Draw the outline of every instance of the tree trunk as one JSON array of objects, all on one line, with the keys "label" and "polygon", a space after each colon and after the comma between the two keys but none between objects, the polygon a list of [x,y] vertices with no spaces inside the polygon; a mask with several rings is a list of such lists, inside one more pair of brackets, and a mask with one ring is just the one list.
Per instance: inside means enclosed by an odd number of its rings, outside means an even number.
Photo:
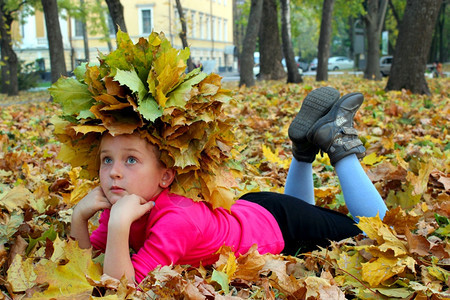
[{"label": "tree trunk", "polygon": [[260,51],[260,75],[259,79],[264,80],[278,80],[285,77],[286,73],[281,63],[282,57],[281,47],[278,24],[277,7],[275,0],[264,0],[261,20],[265,20],[260,25],[259,39]]},{"label": "tree trunk", "polygon": [[260,26],[262,13],[263,1],[265,0],[251,0],[251,6],[248,23],[245,36],[243,43],[242,51],[240,55],[240,81],[239,86],[245,85],[248,87],[253,86],[255,83],[253,72],[254,60],[253,55],[255,50],[257,37]]},{"label": "tree trunk", "polygon": [[8,11],[4,2],[5,1],[0,1],[0,39],[2,70],[2,90],[1,88],[2,93],[6,93],[10,96],[18,95],[19,90],[18,85],[18,59],[16,54],[13,49],[12,44],[11,29],[11,25],[14,20],[12,14],[15,12]]},{"label": "tree trunk", "polygon": [[[181,32],[179,34],[180,38],[182,42],[183,48],[188,48],[189,46],[187,40],[186,31],[187,33],[186,18],[185,20],[183,9],[180,0],[176,0],[177,9],[179,15],[182,28]],[[194,68],[191,56],[189,56],[187,62],[188,72],[192,71]]]},{"label": "tree trunk", "polygon": [[297,62],[295,60],[295,55],[292,48],[291,39],[290,13],[290,0],[281,0],[282,14],[281,13],[282,19],[282,39],[283,51],[285,58],[287,68],[288,72],[287,83],[299,83],[303,81],[301,76],[298,70]]},{"label": "tree trunk", "polygon": [[237,0],[233,0],[233,38],[234,44],[237,50],[236,52],[235,50],[235,55],[239,63],[240,59],[239,55],[242,49],[241,48],[242,42],[244,37],[244,33],[243,26],[237,21],[239,20],[242,13],[242,10],[238,10],[238,5]]},{"label": "tree trunk", "polygon": [[115,31],[117,34],[119,27],[121,31],[126,32],[127,32],[127,30],[124,19],[123,12],[124,9],[120,1],[121,0],[105,0],[108,6],[109,11],[114,24]]},{"label": "tree trunk", "polygon": [[447,2],[443,2],[441,6],[439,15],[438,20],[438,28],[437,32],[439,35],[439,47],[438,45],[439,52],[439,60],[442,64],[443,63],[447,61],[447,55],[445,54],[449,54],[444,50],[444,33],[446,13],[446,6]]},{"label": "tree trunk", "polygon": [[322,13],[322,18],[321,23],[319,40],[318,47],[318,61],[316,77],[316,81],[328,81],[328,60],[330,53],[330,48],[332,28],[331,24],[332,20],[332,16],[335,0],[324,0],[323,4]]},{"label": "tree trunk", "polygon": [[58,8],[56,0],[41,0],[45,17],[46,28],[47,32],[47,36],[49,47],[50,58],[51,72],[51,77],[53,83],[57,81],[61,75],[66,75],[66,67],[64,54],[64,50],[62,38],[58,16]]},{"label": "tree trunk", "polygon": [[423,94],[430,94],[425,78],[424,74],[433,31],[436,21],[442,0],[407,0],[406,6],[402,22],[400,27],[390,75],[387,83],[386,90],[394,90],[409,89],[412,93]]},{"label": "tree trunk", "polygon": [[364,21],[366,26],[366,32],[368,45],[368,49],[366,63],[366,68],[364,74],[364,78],[368,79],[381,80],[381,74],[379,66],[380,54],[380,44],[381,32],[383,27],[387,6],[387,0],[367,0],[367,13],[364,17]]}]

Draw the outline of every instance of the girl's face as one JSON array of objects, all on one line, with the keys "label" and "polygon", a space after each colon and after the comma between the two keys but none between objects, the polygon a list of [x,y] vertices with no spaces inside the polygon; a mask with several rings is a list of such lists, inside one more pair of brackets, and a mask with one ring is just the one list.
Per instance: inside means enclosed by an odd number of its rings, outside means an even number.
[{"label": "girl's face", "polygon": [[111,204],[115,204],[119,199],[126,195],[134,194],[140,196],[148,201],[159,194],[163,189],[169,187],[174,178],[174,171],[163,166],[156,154],[157,152],[155,146],[149,143],[144,139],[140,138],[138,134],[130,134],[114,136],[107,134],[102,139],[100,146],[100,184],[106,197]]}]

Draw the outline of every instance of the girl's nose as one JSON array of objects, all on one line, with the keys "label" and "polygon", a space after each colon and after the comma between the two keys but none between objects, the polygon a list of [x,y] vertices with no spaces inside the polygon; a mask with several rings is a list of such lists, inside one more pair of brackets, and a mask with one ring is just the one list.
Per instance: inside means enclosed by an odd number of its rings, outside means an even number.
[{"label": "girl's nose", "polygon": [[110,177],[113,178],[122,178],[122,172],[120,164],[121,163],[115,162],[112,167],[110,171]]}]

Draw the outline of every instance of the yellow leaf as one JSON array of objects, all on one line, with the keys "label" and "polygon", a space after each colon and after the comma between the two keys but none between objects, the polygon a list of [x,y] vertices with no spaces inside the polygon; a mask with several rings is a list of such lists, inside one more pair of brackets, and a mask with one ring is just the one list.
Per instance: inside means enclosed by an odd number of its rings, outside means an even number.
[{"label": "yellow leaf", "polygon": [[411,265],[414,265],[412,257],[407,256],[396,258],[382,256],[376,259],[366,263],[362,263],[362,279],[370,284],[371,287],[377,286],[386,280],[398,274],[403,272],[406,267],[411,268]]},{"label": "yellow leaf", "polygon": [[274,154],[274,152],[272,152],[270,148],[264,145],[262,145],[262,149],[264,158],[268,161],[276,164],[284,168],[285,169],[289,169],[290,164],[290,160],[288,159],[282,160],[279,156],[279,150],[277,149]]},{"label": "yellow leaf", "polygon": [[432,162],[433,161],[427,161],[427,162],[419,164],[419,168],[418,175],[416,175],[412,172],[409,171],[406,178],[411,184],[414,188],[413,192],[412,193],[413,196],[417,195],[421,195],[426,191],[429,178],[430,175],[434,168],[435,168]]},{"label": "yellow leaf", "polygon": [[97,184],[91,181],[82,181],[81,184],[77,184],[74,189],[71,193],[70,198],[70,203],[67,203],[73,205],[77,203],[93,189]]},{"label": "yellow leaf", "polygon": [[[359,254],[359,252],[355,252],[351,256],[349,252],[342,252],[339,257],[337,261],[339,268],[349,273],[355,277],[357,278],[361,278],[361,270],[360,265],[363,260],[363,259]],[[348,276],[345,272],[344,274],[345,275],[347,281],[348,280],[354,281],[355,280],[352,276]]]},{"label": "yellow leaf", "polygon": [[16,254],[11,265],[10,266],[7,272],[7,280],[11,285],[14,292],[23,292],[30,288],[32,288],[35,284],[36,275],[32,268],[34,268],[33,263],[33,259],[29,258],[23,261],[22,255]]},{"label": "yellow leaf", "polygon": [[102,133],[107,129],[103,126],[97,125],[79,125],[71,127],[76,131],[74,132],[85,134],[89,132],[95,132]]},{"label": "yellow leaf", "polygon": [[376,156],[378,155],[374,152],[364,157],[363,160],[362,160],[365,165],[371,165],[371,166],[375,164],[384,160],[385,158],[385,156]]},{"label": "yellow leaf", "polygon": [[362,263],[362,279],[370,284],[370,286],[376,286],[387,279],[388,279],[397,274],[393,269],[392,266],[396,265],[398,259],[396,258],[380,257],[372,262]]},{"label": "yellow leaf", "polygon": [[378,215],[375,217],[359,217],[360,219],[359,223],[357,225],[360,229],[366,233],[369,238],[375,240],[380,244],[384,241],[382,237],[379,233],[379,228],[386,226],[386,225],[381,222],[381,220]]},{"label": "yellow leaf", "polygon": [[4,196],[0,198],[0,205],[5,207],[10,213],[14,210],[22,211],[22,207],[23,209],[30,201],[32,197],[31,193],[28,189],[23,186],[19,186],[15,187],[11,190]]},{"label": "yellow leaf", "polygon": [[64,247],[65,259],[63,261],[59,260],[55,262],[51,260],[42,260],[36,265],[35,272],[37,276],[36,282],[40,284],[45,283],[49,284],[48,289],[43,292],[34,294],[32,299],[47,299],[51,298],[62,299],[87,298],[91,295],[93,287],[89,283],[86,278],[87,275],[94,280],[99,280],[102,274],[101,267],[93,262],[91,258],[91,249],[80,249],[77,242],[69,240]]}]

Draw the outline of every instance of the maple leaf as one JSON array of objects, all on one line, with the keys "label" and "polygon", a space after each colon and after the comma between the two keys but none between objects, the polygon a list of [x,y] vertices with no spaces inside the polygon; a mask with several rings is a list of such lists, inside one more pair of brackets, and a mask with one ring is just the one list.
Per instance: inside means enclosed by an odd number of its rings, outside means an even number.
[{"label": "maple leaf", "polygon": [[29,205],[29,202],[32,195],[30,191],[26,188],[23,186],[17,186],[5,194],[0,194],[0,205],[4,207],[9,211],[11,212],[15,210],[20,211],[27,205]]},{"label": "maple leaf", "polygon": [[3,218],[0,219],[1,223],[0,224],[0,244],[5,244],[17,231],[20,225],[23,223],[24,219],[24,215],[16,211],[13,211],[9,216],[7,215]]},{"label": "maple leaf", "polygon": [[7,281],[11,284],[13,292],[23,292],[31,288],[35,285],[35,281],[37,277],[36,273],[34,269],[33,259],[28,258],[28,259],[23,260],[22,255],[16,254],[7,272]]},{"label": "maple leaf", "polygon": [[84,110],[88,110],[92,105],[95,102],[86,85],[81,83],[77,80],[72,78],[66,78],[62,77],[48,90],[56,103],[60,103],[62,105],[64,113],[69,115],[73,114],[77,114]]},{"label": "maple leaf", "polygon": [[64,260],[60,261],[42,260],[36,265],[34,271],[36,275],[36,283],[42,284],[48,283],[48,288],[43,292],[35,293],[32,299],[47,299],[51,298],[64,299],[71,299],[76,298],[89,299],[93,288],[86,278],[87,275],[94,280],[100,280],[101,274],[101,267],[91,260],[91,249],[80,249],[77,242],[70,240],[64,246]]}]

